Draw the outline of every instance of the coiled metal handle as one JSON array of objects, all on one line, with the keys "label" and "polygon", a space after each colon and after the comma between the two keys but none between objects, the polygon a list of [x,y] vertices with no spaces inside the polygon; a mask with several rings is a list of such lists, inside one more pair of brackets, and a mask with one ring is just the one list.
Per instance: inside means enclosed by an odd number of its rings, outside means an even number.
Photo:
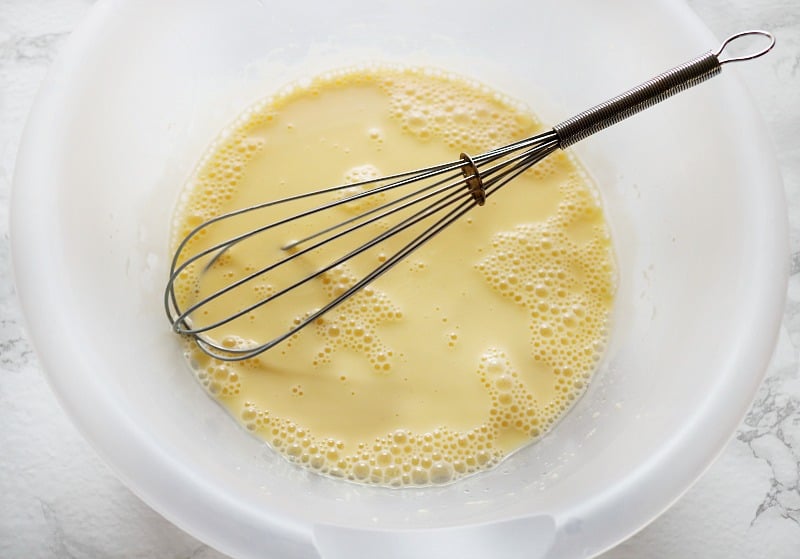
[{"label": "coiled metal handle", "polygon": [[[768,53],[775,45],[775,37],[766,31],[752,30],[735,34],[725,40],[716,52],[710,51],[686,63],[658,75],[650,80],[607,101],[585,111],[553,127],[559,139],[559,147],[563,149],[589,136],[660,102],[675,94],[698,84],[720,73],[722,65],[732,62],[754,59]],[[769,38],[769,44],[760,50],[748,55],[719,59],[722,52],[733,40],[747,36],[759,36]]]}]

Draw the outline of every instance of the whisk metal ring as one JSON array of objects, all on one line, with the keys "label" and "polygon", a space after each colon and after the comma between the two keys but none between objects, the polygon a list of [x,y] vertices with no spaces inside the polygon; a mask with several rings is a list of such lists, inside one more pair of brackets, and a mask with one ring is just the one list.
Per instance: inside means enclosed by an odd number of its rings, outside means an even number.
[{"label": "whisk metal ring", "polygon": [[470,193],[479,206],[484,206],[486,199],[486,192],[484,188],[482,178],[479,170],[471,157],[467,154],[462,152],[459,157],[465,162],[461,169],[462,173],[467,185],[469,193]]}]

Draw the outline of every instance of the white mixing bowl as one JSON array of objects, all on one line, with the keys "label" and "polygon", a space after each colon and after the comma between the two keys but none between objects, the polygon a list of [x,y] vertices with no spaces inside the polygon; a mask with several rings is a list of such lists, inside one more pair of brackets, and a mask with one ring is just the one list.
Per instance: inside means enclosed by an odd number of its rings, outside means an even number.
[{"label": "white mixing bowl", "polygon": [[38,96],[19,154],[12,207],[13,252],[18,289],[41,362],[69,415],[130,488],[172,522],[223,552],[243,558],[443,557],[567,557],[596,555],[640,529],[678,498],[722,449],[748,407],[770,357],[781,316],[787,271],[787,225],[780,181],[760,120],[730,66],[718,77],[585,142],[576,149],[599,184],[615,236],[620,273],[612,339],[605,362],[585,396],[545,440],[515,455],[495,470],[445,487],[401,490],[364,487],[315,476],[290,465],[240,428],[207,396],[188,371],[161,309],[161,292],[166,275],[168,223],[177,192],[208,142],[243,106],[302,75],[371,59],[431,64],[477,78],[533,105],[545,120],[554,123],[719,44],[683,3],[670,1],[446,2],[356,0],[345,2],[100,1],[66,45]]}]

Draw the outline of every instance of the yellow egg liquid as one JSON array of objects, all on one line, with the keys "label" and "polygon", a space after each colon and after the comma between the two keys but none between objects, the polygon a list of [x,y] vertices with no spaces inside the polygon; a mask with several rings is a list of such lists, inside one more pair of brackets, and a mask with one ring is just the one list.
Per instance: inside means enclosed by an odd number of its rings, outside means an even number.
[{"label": "yellow egg liquid", "polygon": [[[513,181],[355,296],[273,349],[247,361],[226,363],[208,357],[187,340],[186,355],[201,382],[243,425],[291,461],[320,473],[365,483],[396,487],[446,483],[497,465],[505,456],[544,435],[584,391],[603,351],[614,290],[614,264],[608,228],[592,184],[570,156],[559,151]],[[544,131],[538,121],[522,106],[480,84],[428,69],[372,67],[330,73],[288,89],[248,109],[211,147],[188,184],[173,220],[173,246],[196,225],[221,213],[276,198],[457,159],[460,152],[475,154]],[[280,243],[304,236],[310,229],[271,243],[242,243],[224,254],[207,270],[191,266],[178,281],[179,304],[184,307],[281,255]],[[230,348],[265,341],[292,327],[310,309],[292,302],[255,310],[213,334]],[[402,246],[399,240],[386,243],[310,282],[303,297],[311,307],[319,306]],[[286,277],[259,277],[203,311],[211,321],[275,292]],[[210,228],[186,247],[190,254],[271,219],[261,214],[246,217],[234,227]],[[378,202],[368,198],[333,210],[338,220]],[[287,276],[313,271],[313,256],[286,271]],[[356,233],[365,241],[387,224]]]}]

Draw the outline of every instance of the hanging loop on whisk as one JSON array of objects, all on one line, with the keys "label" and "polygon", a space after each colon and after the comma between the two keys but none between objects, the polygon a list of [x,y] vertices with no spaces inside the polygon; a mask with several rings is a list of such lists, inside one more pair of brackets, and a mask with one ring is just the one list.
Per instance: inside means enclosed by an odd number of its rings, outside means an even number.
[{"label": "hanging loop on whisk", "polygon": [[[718,59],[720,66],[729,63],[750,60],[761,57],[769,52],[776,45],[776,39],[771,33],[761,30],[748,30],[733,35],[729,37],[721,44],[719,48],[714,54]],[[734,41],[743,37],[751,37],[758,36],[763,37],[769,40],[769,44],[757,51],[747,55],[743,55],[722,59],[719,58],[728,45]]]},{"label": "hanging loop on whisk", "polygon": [[[589,109],[553,127],[559,137],[559,147],[563,149],[660,102],[679,92],[683,91],[719,74],[723,64],[757,58],[769,52],[775,44],[775,36],[765,31],[751,30],[738,33],[726,39],[716,52],[710,51],[681,65],[664,72],[645,82],[607,101]],[[746,55],[720,60],[719,56],[731,42],[742,37],[754,35],[762,36],[770,39],[770,44],[757,52]]]}]

